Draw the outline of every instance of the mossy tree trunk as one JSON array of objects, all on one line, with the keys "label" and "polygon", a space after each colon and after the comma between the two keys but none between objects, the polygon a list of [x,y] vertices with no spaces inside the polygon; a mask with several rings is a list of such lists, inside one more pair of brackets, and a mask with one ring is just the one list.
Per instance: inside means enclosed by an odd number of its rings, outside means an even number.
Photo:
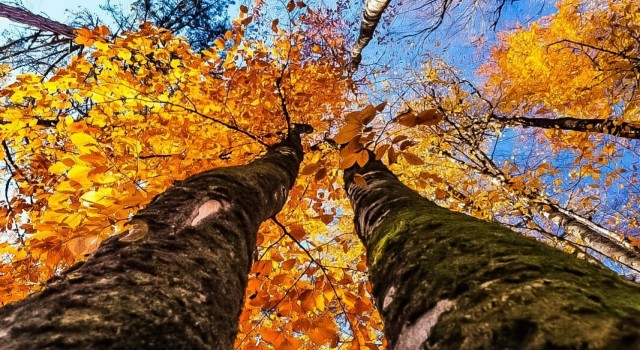
[{"label": "mossy tree trunk", "polygon": [[303,154],[298,131],[296,127],[286,141],[274,146],[261,158],[247,165],[210,170],[178,182],[156,198],[133,218],[128,231],[105,241],[88,261],[76,265],[49,283],[44,291],[0,310],[0,347],[15,349],[138,349],[161,348],[190,349],[231,349],[235,338],[249,272],[255,247],[259,225],[281,209],[295,180]]},{"label": "mossy tree trunk", "polygon": [[[536,349],[547,348],[578,349],[623,349],[640,348],[640,287],[619,277],[612,272],[578,259],[497,225],[438,207],[405,186],[379,161],[371,161],[362,168],[355,167],[345,171],[345,186],[354,209],[356,230],[367,249],[367,259],[374,296],[385,323],[385,334],[392,349]],[[354,181],[355,174],[363,175],[367,185],[357,185]]]}]

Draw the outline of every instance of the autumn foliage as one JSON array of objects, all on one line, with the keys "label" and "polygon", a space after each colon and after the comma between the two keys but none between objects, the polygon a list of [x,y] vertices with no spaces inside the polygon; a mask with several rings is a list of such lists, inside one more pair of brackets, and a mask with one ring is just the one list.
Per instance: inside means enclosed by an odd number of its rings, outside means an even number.
[{"label": "autumn foliage", "polygon": [[[2,243],[2,304],[17,300],[36,290],[52,275],[91,254],[105,237],[125,231],[127,218],[175,181],[211,168],[246,163],[264,152],[268,146],[280,140],[291,123],[308,123],[321,132],[329,130],[348,102],[342,102],[349,83],[343,68],[342,38],[335,35],[310,34],[305,28],[325,27],[328,32],[333,28],[326,14],[313,12],[300,2],[286,7],[291,19],[287,24],[261,18],[255,23],[245,7],[233,29],[217,40],[214,47],[196,54],[182,39],[166,31],[146,25],[139,30],[108,41],[106,27],[79,30],[76,43],[85,45],[87,50],[49,78],[24,73],[2,90],[2,134],[6,176],[10,176],[6,190],[6,204],[2,207],[3,227],[14,232],[12,239]],[[291,202],[275,221],[263,226],[259,235],[259,262],[252,268],[237,346],[251,348],[257,336],[277,349],[298,349],[304,344],[337,346],[341,342],[379,343],[379,327],[369,327],[377,323],[365,284],[361,284],[365,267],[356,238],[339,232],[338,225],[348,225],[325,200],[342,198],[342,194],[327,192],[338,173],[322,136],[310,136],[314,151],[308,155],[298,183],[291,192]],[[267,39],[250,36],[264,28],[270,33]]]},{"label": "autumn foliage", "polygon": [[[348,74],[348,55],[337,12],[311,9],[301,2],[287,2],[278,18],[267,16],[260,1],[252,11],[243,5],[233,28],[206,50],[195,53],[181,37],[148,25],[109,40],[107,27],[79,30],[75,42],[86,48],[65,67],[46,77],[28,73],[9,78],[9,67],[0,67],[4,81],[0,101],[4,193],[0,221],[10,237],[0,244],[0,304],[11,303],[41,289],[45,281],[76,262],[88,257],[106,237],[124,232],[130,216],[175,182],[211,168],[248,163],[280,140],[294,122],[309,124],[316,131],[305,138],[305,160],[285,210],[260,228],[256,261],[251,271],[236,346],[243,349],[362,348],[379,349],[383,344],[380,317],[373,305],[363,249],[353,230],[349,205],[341,189],[340,170],[367,163],[370,150],[403,177],[403,181],[442,206],[488,220],[494,220],[583,257],[593,252],[585,242],[564,237],[565,228],[550,219],[557,207],[602,227],[633,250],[640,227],[637,217],[638,168],[627,160],[637,144],[614,137],[558,130],[514,130],[495,122],[491,116],[578,117],[640,123],[637,91],[640,18],[636,0],[560,1],[557,14],[503,35],[492,53],[493,61],[479,69],[485,80],[478,88],[460,76],[458,71],[437,58],[426,58],[420,70],[380,88]],[[496,149],[510,147],[521,153],[517,157],[495,156]],[[369,101],[356,100],[358,88],[371,94]],[[601,260],[612,257],[595,253],[591,259]],[[602,200],[604,209],[596,210],[595,200]],[[505,135],[514,141],[498,146]]]}]

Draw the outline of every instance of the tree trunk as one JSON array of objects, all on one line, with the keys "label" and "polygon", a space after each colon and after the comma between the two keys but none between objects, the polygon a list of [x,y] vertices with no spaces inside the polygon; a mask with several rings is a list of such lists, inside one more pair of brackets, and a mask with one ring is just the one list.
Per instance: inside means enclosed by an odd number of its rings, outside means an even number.
[{"label": "tree trunk", "polygon": [[[481,162],[482,168],[474,167],[474,169],[490,177],[493,184],[505,188],[520,198],[520,202],[532,209],[532,211],[548,219],[558,226],[563,228],[568,237],[572,238],[572,241],[578,242],[582,241],[590,248],[606,256],[614,261],[634,270],[640,273],[640,250],[631,244],[628,238],[611,231],[569,210],[555,204],[535,190],[525,193],[520,190],[513,189],[512,184],[502,170],[482,152],[473,147],[468,150]],[[466,162],[460,161],[452,155],[445,152],[449,158],[464,166],[470,166]]]},{"label": "tree trunk", "polygon": [[[435,348],[440,349],[488,349],[595,348],[627,349],[640,347],[640,287],[618,277],[612,272],[578,259],[497,225],[438,207],[405,186],[379,161],[371,161],[363,168],[355,167],[345,171],[345,186],[354,209],[356,230],[367,249],[367,258],[374,297],[385,323],[385,333],[391,349]],[[367,185],[358,185],[353,181],[356,174],[363,175]]]},{"label": "tree trunk", "polygon": [[351,51],[351,68],[353,71],[357,70],[358,66],[362,59],[361,54],[362,51],[368,44],[373,37],[374,32],[384,12],[391,0],[366,0],[364,10],[363,19],[361,23],[358,40]]},{"label": "tree trunk", "polygon": [[17,7],[15,7],[0,3],[0,17],[6,18],[12,21],[36,28],[54,33],[58,35],[72,39],[76,36],[74,33],[75,29],[65,24],[58,22],[52,20]]},{"label": "tree trunk", "polygon": [[231,349],[235,338],[253,253],[256,248],[256,236],[259,225],[281,209],[295,180],[303,154],[297,126],[287,140],[271,148],[265,156],[247,165],[209,170],[176,183],[133,217],[128,231],[105,241],[88,261],[76,265],[48,283],[44,291],[0,310],[0,347],[16,349],[96,349],[100,348],[129,349],[167,348],[186,349]]},{"label": "tree trunk", "polygon": [[640,125],[626,122],[621,122],[604,119],[584,119],[568,117],[551,119],[543,118],[513,117],[509,118],[492,115],[491,118],[504,125],[519,125],[525,127],[533,127],[549,129],[555,129],[606,134],[612,135],[618,137],[633,139],[640,139]]}]

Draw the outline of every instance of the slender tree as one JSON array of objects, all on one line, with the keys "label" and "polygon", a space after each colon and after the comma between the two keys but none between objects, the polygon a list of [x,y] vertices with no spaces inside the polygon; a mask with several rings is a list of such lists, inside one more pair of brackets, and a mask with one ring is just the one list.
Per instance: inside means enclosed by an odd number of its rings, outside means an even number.
[{"label": "slender tree", "polygon": [[406,187],[379,161],[370,160],[364,167],[354,166],[344,172],[345,187],[354,209],[356,231],[367,248],[367,260],[375,300],[385,322],[385,334],[392,349],[436,348],[441,349],[500,348],[635,348],[640,346],[640,289],[609,271],[577,259],[497,225],[441,208]]},{"label": "slender tree", "polygon": [[238,329],[238,319],[244,300],[244,292],[256,245],[256,234],[261,222],[275,215],[282,207],[295,180],[303,154],[299,135],[306,127],[296,126],[285,141],[272,147],[265,156],[247,165],[209,170],[176,183],[133,217],[127,231],[104,242],[90,259],[71,268],[49,282],[46,290],[20,302],[5,307],[0,312],[0,336],[3,340],[3,347],[26,349],[111,348],[134,349],[167,347],[197,349],[209,348],[227,349],[232,347]]},{"label": "slender tree", "polygon": [[526,127],[533,127],[547,129],[554,129],[607,134],[619,137],[634,139],[640,139],[640,124],[604,119],[589,119],[568,117],[552,118],[536,118],[520,116],[518,117],[502,117],[491,114],[491,119],[506,126],[511,125]]},{"label": "slender tree", "polygon": [[[66,24],[38,15],[20,7],[0,3],[0,17],[28,26],[30,28],[4,32],[4,39],[0,46],[0,61],[11,64],[14,69],[21,68],[42,73],[45,77],[83,47],[74,43],[75,31],[81,28],[95,28],[109,24],[112,36],[117,36],[123,32],[137,30],[141,24],[148,22],[158,27],[169,29],[177,35],[185,35],[193,50],[201,51],[213,45],[214,40],[225,33],[230,27],[226,9],[233,1],[191,0],[187,1],[169,0],[156,1],[148,0],[140,0],[132,3],[131,8],[125,9],[108,1],[99,7],[104,13],[96,14],[85,9],[74,13],[74,17]],[[111,20],[106,23],[101,19],[110,16]]]}]

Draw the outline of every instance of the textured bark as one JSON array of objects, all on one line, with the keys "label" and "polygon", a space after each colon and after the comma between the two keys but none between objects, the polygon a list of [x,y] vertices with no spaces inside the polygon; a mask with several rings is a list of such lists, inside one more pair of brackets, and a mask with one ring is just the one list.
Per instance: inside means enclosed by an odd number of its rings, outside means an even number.
[{"label": "textured bark", "polygon": [[72,39],[76,36],[74,32],[76,29],[65,24],[58,22],[52,20],[17,7],[15,7],[0,3],[0,17],[6,18],[12,21],[27,25],[44,31],[48,31],[64,37]]},{"label": "textured bark", "polygon": [[[629,239],[603,227],[588,219],[555,204],[535,190],[531,190],[526,194],[519,190],[513,189],[511,184],[502,170],[498,167],[483,153],[474,148],[468,149],[477,159],[481,161],[484,168],[478,170],[484,174],[490,176],[493,184],[510,190],[515,196],[520,197],[519,201],[536,213],[548,219],[558,226],[563,228],[566,235],[574,242],[581,243],[613,260],[630,268],[640,272],[640,250],[631,243]],[[469,165],[450,155],[450,159],[464,166]]]},{"label": "textured bark", "polygon": [[375,30],[380,20],[382,15],[389,4],[391,0],[366,0],[363,17],[360,28],[358,40],[351,51],[351,69],[355,71],[360,63],[362,58],[361,53],[365,46],[366,47],[372,38]]},{"label": "textured bark", "polygon": [[492,119],[506,125],[519,125],[525,127],[533,127],[549,129],[555,129],[575,131],[607,134],[619,137],[634,139],[640,139],[640,125],[635,124],[604,119],[583,119],[567,117],[550,119],[544,118],[535,118],[521,117],[505,118],[492,115]]},{"label": "textured bark", "polygon": [[284,204],[297,175],[302,156],[299,132],[295,129],[286,141],[273,147],[261,158],[247,165],[210,170],[176,183],[133,217],[129,231],[106,240],[88,261],[76,265],[49,283],[44,291],[0,310],[0,347],[15,349],[140,349],[161,348],[184,349],[231,349],[237,332],[237,325],[256,242],[256,233],[261,222],[276,214]]},{"label": "textured bark", "polygon": [[[438,207],[405,186],[379,161],[371,161],[363,168],[351,168],[345,172],[345,186],[355,212],[355,228],[367,249],[367,258],[374,297],[385,323],[385,334],[392,349],[623,349],[640,348],[640,287],[622,279],[612,272],[578,259],[497,225]],[[352,181],[356,173],[364,176],[367,185],[359,186]]]},{"label": "textured bark", "polygon": [[629,240],[599,226],[590,221],[563,209],[547,201],[546,205],[534,202],[526,198],[522,203],[528,203],[533,210],[565,230],[565,235],[569,236],[573,241],[584,242],[585,245],[601,254],[606,256],[614,261],[640,272],[640,254],[637,247],[633,246]]}]

